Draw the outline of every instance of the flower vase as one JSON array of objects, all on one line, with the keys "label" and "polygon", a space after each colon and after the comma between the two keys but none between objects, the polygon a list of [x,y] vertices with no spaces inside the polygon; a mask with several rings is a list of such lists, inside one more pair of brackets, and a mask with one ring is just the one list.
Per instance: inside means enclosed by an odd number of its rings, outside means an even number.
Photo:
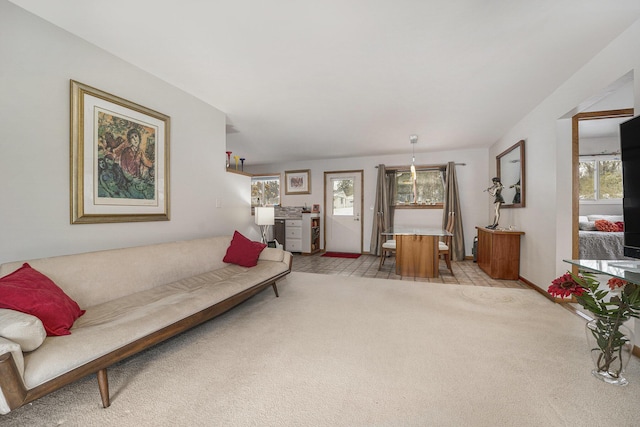
[{"label": "flower vase", "polygon": [[593,375],[600,380],[610,384],[622,386],[627,385],[628,381],[623,375],[625,369],[631,357],[633,348],[633,332],[627,327],[622,324],[624,320],[617,318],[596,318],[586,323],[586,335],[589,348],[595,367],[592,371]]}]

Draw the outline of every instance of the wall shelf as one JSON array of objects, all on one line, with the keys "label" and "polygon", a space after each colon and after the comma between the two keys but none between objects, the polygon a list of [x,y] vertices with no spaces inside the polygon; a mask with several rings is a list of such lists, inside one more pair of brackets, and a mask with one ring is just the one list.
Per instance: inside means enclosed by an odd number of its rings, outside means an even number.
[{"label": "wall shelf", "polygon": [[228,172],[242,175],[252,177],[253,175],[253,174],[239,170],[236,170],[235,167],[229,167],[225,169]]}]

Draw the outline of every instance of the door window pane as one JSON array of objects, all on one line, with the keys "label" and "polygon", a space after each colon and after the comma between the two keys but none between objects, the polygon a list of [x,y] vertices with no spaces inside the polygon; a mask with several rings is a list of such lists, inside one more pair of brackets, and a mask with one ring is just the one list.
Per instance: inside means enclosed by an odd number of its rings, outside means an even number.
[{"label": "door window pane", "polygon": [[336,179],[332,179],[333,199],[332,204],[332,211],[334,216],[354,216],[354,202],[353,198],[354,178],[338,178]]}]

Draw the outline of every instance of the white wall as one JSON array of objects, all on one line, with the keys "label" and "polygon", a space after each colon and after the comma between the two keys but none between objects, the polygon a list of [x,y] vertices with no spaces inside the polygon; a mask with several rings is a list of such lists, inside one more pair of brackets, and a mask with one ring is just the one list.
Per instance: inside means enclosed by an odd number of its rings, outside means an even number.
[{"label": "white wall", "polygon": [[[375,191],[377,175],[377,165],[382,163],[388,166],[410,165],[412,156],[411,146],[408,142],[406,154],[383,156],[333,159],[264,165],[245,165],[245,171],[258,174],[280,174],[284,184],[284,170],[311,169],[311,195],[285,195],[283,190],[281,202],[282,206],[298,206],[320,204],[324,213],[324,172],[347,170],[364,170],[363,241],[363,251],[369,252],[373,222],[373,208],[375,201]],[[482,149],[436,152],[415,152],[415,163],[421,165],[444,164],[450,161],[467,164],[456,167],[463,221],[466,254],[470,256],[474,237],[476,233],[475,226],[487,226],[490,215],[487,203],[488,195],[482,191],[491,185],[490,180],[485,179],[488,175],[487,162],[488,150]],[[434,226],[442,226],[442,209],[423,209],[409,210],[397,209],[395,216],[396,224]],[[501,224],[509,225],[509,218],[507,214],[501,220]]]},{"label": "white wall", "polygon": [[[0,165],[0,262],[192,238],[209,235],[231,234],[235,228],[256,238],[260,235],[252,222],[248,206],[250,201],[249,177],[224,172],[225,156],[225,116],[222,112],[4,0],[0,0]],[[70,164],[69,159],[70,78],[171,116],[170,153],[171,168],[170,185],[171,220],[162,222],[70,225]]]},{"label": "white wall", "polygon": [[[571,166],[571,116],[585,109],[584,101],[588,100],[631,71],[640,69],[640,50],[637,45],[640,38],[640,21],[638,21],[602,51],[501,138],[490,150],[490,167],[493,172],[495,167],[491,162],[493,157],[520,139],[526,139],[526,166],[527,172],[526,209],[512,209],[513,219],[526,233],[522,238],[521,275],[545,290],[552,280],[568,269],[568,265],[561,260],[571,258],[571,211],[572,207]],[[635,100],[640,99],[640,82],[636,71],[634,86]]]}]

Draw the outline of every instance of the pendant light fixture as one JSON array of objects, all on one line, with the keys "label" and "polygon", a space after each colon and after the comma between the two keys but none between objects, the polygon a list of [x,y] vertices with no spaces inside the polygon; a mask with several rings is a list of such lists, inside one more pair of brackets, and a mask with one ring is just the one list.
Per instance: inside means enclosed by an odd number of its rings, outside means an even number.
[{"label": "pendant light fixture", "polygon": [[415,165],[415,144],[417,143],[418,137],[417,135],[410,135],[410,142],[412,145],[412,161],[410,169],[411,173],[411,178],[413,190],[413,198],[412,203],[416,204],[417,200],[417,175]]},{"label": "pendant light fixture", "polygon": [[416,135],[410,135],[410,142],[412,145],[412,161],[410,169],[411,173],[411,178],[413,182],[415,182],[417,177],[416,173],[415,162],[415,144],[416,144],[418,140],[418,136]]}]

